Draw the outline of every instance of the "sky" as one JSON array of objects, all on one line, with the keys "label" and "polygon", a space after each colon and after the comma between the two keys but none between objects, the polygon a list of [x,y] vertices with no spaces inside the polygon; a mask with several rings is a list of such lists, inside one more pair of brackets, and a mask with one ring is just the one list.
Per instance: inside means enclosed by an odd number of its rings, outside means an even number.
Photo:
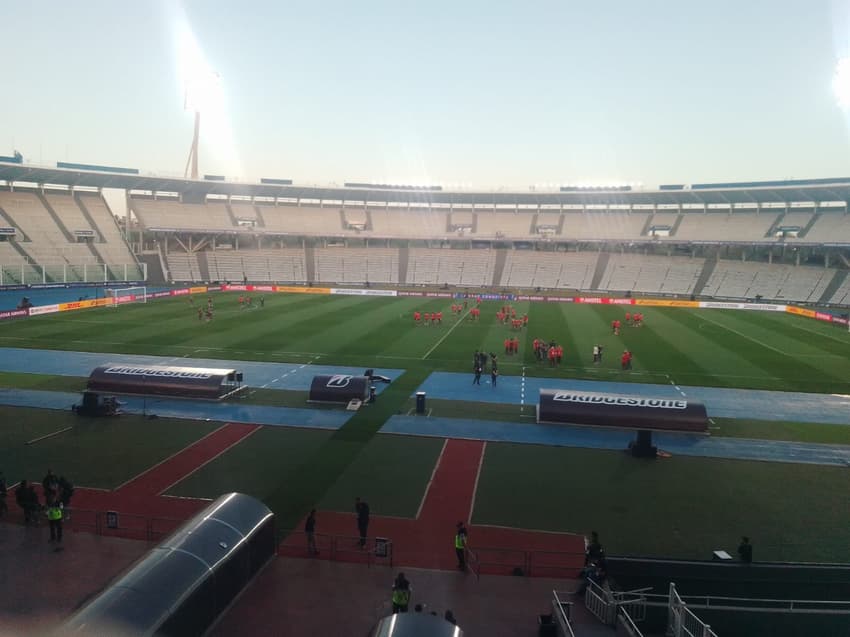
[{"label": "sky", "polygon": [[352,1],[86,0],[70,2],[5,2],[0,28],[5,61],[0,86],[0,156],[19,149],[27,162],[46,164],[63,161],[139,168],[143,173],[183,176],[192,137],[193,113],[185,108],[187,84],[201,112],[200,172],[234,179],[289,178],[304,184],[340,184],[346,181],[455,186],[473,189],[546,187],[559,184],[657,184],[850,176],[850,116],[837,100],[832,84],[838,59],[850,55],[850,0],[583,1],[506,0]]}]

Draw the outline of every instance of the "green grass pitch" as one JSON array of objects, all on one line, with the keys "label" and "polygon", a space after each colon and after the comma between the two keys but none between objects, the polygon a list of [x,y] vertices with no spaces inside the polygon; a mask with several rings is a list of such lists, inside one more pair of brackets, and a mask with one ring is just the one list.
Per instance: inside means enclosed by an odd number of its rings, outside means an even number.
[{"label": "green grass pitch", "polygon": [[[215,320],[200,324],[187,299],[168,299],[144,304],[50,315],[0,325],[0,346],[214,358],[400,368],[406,370],[369,409],[361,410],[338,432],[264,428],[171,489],[170,494],[210,497],[223,490],[240,489],[262,498],[276,511],[281,527],[291,526],[312,506],[348,511],[353,495],[368,495],[376,514],[414,515],[442,441],[377,435],[386,418],[410,409],[410,393],[434,370],[469,372],[473,349],[500,352],[508,330],[494,319],[501,302],[483,302],[480,322],[459,321],[449,313],[449,299],[266,294],[265,308],[239,310],[236,293],[214,294]],[[829,467],[680,458],[642,465],[617,452],[489,444],[475,507],[475,522],[586,532],[592,527],[604,531],[611,552],[706,557],[706,546],[728,545],[744,531],[761,540],[759,546],[782,559],[839,559],[843,552],[841,533],[850,492],[843,470]],[[610,320],[622,317],[625,307],[519,302],[512,307],[529,315],[529,328],[520,333],[520,356],[501,360],[502,373],[538,376],[850,394],[850,334],[834,327],[790,315],[756,312],[645,307],[643,328],[624,327],[620,337],[611,335]],[[63,461],[77,483],[109,488],[210,431],[216,424],[121,418],[116,426],[88,425],[56,412],[2,408],[2,466],[8,478],[41,476],[48,464]],[[719,420],[714,435],[850,444],[850,428],[802,423],[765,423],[755,413],[750,420]],[[430,401],[438,414],[520,421],[519,406]],[[0,386],[77,391],[85,379],[0,373]],[[537,336],[561,342],[566,356],[559,370],[537,365],[530,355],[531,341]],[[634,371],[624,374],[613,354],[598,368],[591,364],[591,347],[598,342],[614,354],[627,346],[634,354]],[[303,394],[270,390],[256,393],[248,400],[264,404],[301,405]],[[444,311],[442,327],[413,327],[412,311]],[[20,450],[24,441],[61,428],[68,419],[75,431]],[[803,535],[821,537],[819,543],[805,543]],[[638,515],[636,491],[645,507]]]}]

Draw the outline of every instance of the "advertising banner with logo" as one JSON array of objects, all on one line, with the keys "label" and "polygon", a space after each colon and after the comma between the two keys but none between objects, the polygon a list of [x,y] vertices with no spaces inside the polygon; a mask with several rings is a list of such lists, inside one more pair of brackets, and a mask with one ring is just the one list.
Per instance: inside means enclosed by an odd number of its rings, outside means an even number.
[{"label": "advertising banner with logo", "polygon": [[54,304],[52,305],[38,306],[29,308],[29,315],[33,316],[58,312],[61,310],[58,304]]},{"label": "advertising banner with logo", "polygon": [[397,291],[393,290],[389,290],[365,288],[330,288],[330,294],[335,295],[371,296],[382,297],[394,297],[398,295]]},{"label": "advertising banner with logo", "polygon": [[14,310],[0,311],[0,320],[4,320],[9,319],[25,317],[29,315],[29,312],[34,308],[30,308],[30,310]]},{"label": "advertising banner with logo", "polygon": [[700,301],[699,307],[707,309],[726,309],[749,310],[762,311],[785,312],[787,305],[772,304],[733,302]]},{"label": "advertising banner with logo", "polygon": [[696,301],[682,300],[652,299],[635,299],[634,302],[635,305],[651,307],[673,307],[696,308],[700,307],[700,303]]},{"label": "advertising banner with logo", "polygon": [[223,386],[226,381],[234,379],[236,371],[232,369],[202,368],[167,366],[145,366],[114,364],[100,365],[90,373],[87,389],[91,391],[125,394],[154,395],[188,398],[217,399],[224,393]]},{"label": "advertising banner with logo", "polygon": [[314,377],[311,383],[308,400],[312,402],[335,403],[347,403],[353,399],[368,400],[371,378],[364,376],[356,376],[344,374],[335,375],[319,375]]},{"label": "advertising banner with logo", "polygon": [[707,430],[708,419],[704,404],[682,398],[667,398],[596,392],[546,389],[541,389],[539,394],[538,413],[538,422],[607,426],[611,427],[703,432]]}]

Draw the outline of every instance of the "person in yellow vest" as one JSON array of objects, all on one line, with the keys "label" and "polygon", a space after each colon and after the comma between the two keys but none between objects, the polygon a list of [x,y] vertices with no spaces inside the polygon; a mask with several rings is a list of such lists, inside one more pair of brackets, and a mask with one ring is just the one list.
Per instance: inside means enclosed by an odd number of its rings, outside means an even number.
[{"label": "person in yellow vest", "polygon": [[393,614],[408,612],[409,603],[412,590],[409,582],[403,573],[399,573],[393,584],[392,591],[392,598]]},{"label": "person in yellow vest", "polygon": [[50,534],[49,542],[53,542],[62,543],[62,528],[63,512],[62,505],[57,496],[52,495],[49,500],[47,506],[47,517],[49,522]]},{"label": "person in yellow vest", "polygon": [[462,521],[457,523],[456,528],[457,528],[454,541],[455,550],[458,562],[458,568],[461,570],[466,570],[466,554],[465,556],[468,536],[467,530]]}]

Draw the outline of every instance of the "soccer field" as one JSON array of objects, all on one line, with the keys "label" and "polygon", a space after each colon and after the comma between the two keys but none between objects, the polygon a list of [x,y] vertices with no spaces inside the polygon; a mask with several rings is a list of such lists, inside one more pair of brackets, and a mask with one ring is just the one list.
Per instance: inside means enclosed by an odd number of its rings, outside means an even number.
[{"label": "soccer field", "polygon": [[[480,321],[450,314],[451,299],[267,294],[264,307],[241,309],[234,293],[214,294],[215,318],[202,323],[186,298],[43,316],[1,325],[0,347],[159,355],[175,361],[185,357],[404,370],[373,405],[361,410],[336,431],[288,433],[268,428],[234,447],[170,490],[172,495],[210,497],[230,488],[255,493],[274,509],[283,528],[294,525],[311,506],[346,510],[353,491],[371,494],[388,515],[411,516],[440,448],[433,439],[377,435],[388,418],[411,409],[411,395],[433,371],[470,373],[475,349],[499,353],[501,376],[590,379],[623,382],[756,389],[850,395],[850,334],[830,325],[779,313],[643,307],[644,325],[613,335],[610,322],[626,312],[624,306],[512,302],[519,316],[528,313],[529,327],[516,333],[495,319],[502,301],[483,301]],[[616,452],[493,444],[485,455],[475,507],[474,522],[584,532],[599,525],[611,551],[705,557],[707,545],[729,544],[744,531],[759,539],[760,558],[805,559],[843,559],[841,528],[850,492],[837,467],[680,457],[647,465]],[[765,422],[754,412],[746,418],[716,421],[713,436],[850,444],[850,427],[804,422]],[[75,443],[77,482],[108,489],[122,472],[111,469],[92,432]],[[466,401],[432,400],[434,415],[515,422],[522,427],[519,405]],[[0,372],[0,387],[75,391],[85,386],[83,377]],[[168,450],[207,430],[178,435],[179,426],[159,427],[149,433],[172,443],[135,445],[138,465],[153,464]],[[269,389],[249,394],[246,403],[308,407],[304,392]],[[537,337],[564,345],[564,362],[554,368],[534,360],[531,343]],[[15,469],[34,479],[44,470],[34,452],[16,460]],[[443,325],[413,325],[413,311],[443,311]],[[514,334],[520,338],[519,356],[504,356],[503,339]],[[632,371],[620,370],[619,353],[628,348],[634,355]],[[814,554],[800,535],[807,531],[824,539]],[[643,494],[639,516],[628,490],[637,483]],[[598,366],[592,362],[592,346],[601,344],[607,352]],[[99,472],[86,472],[86,457],[101,458]],[[9,438],[9,450],[28,435],[26,431]],[[798,523],[801,503],[807,502],[806,523]],[[113,447],[122,443],[114,433],[102,442]],[[39,420],[35,436],[47,429]]]}]

